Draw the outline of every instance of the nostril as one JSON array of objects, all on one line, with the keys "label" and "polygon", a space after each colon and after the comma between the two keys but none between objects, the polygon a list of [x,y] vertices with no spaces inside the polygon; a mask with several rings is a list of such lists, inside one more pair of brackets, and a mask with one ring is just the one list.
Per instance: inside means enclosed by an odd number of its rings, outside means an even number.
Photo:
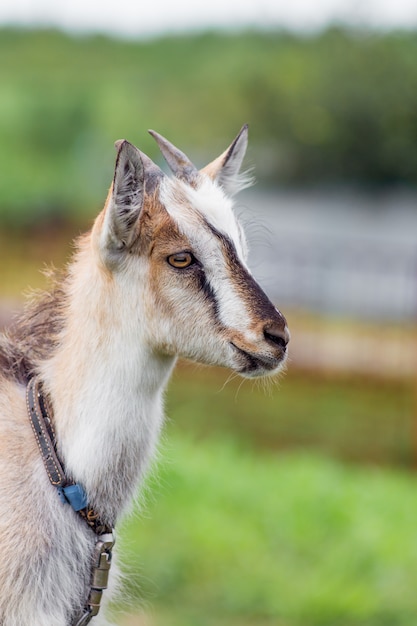
[{"label": "nostril", "polygon": [[286,348],[287,343],[283,337],[272,334],[268,331],[264,331],[264,336],[267,342],[278,346],[284,349]]},{"label": "nostril", "polygon": [[276,325],[269,325],[264,327],[264,337],[267,342],[275,345],[285,349],[289,341],[290,337],[289,332],[286,326],[284,327]]}]

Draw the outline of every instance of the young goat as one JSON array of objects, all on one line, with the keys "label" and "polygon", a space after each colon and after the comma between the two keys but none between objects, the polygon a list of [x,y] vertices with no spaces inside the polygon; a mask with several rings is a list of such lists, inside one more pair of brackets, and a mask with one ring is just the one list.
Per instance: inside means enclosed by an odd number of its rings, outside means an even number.
[{"label": "young goat", "polygon": [[167,177],[152,161],[127,141],[116,142],[118,151],[114,179],[104,207],[90,232],[79,239],[76,251],[62,279],[56,279],[54,289],[33,303],[0,341],[0,626],[69,626],[107,623],[98,612],[102,589],[106,588],[113,541],[112,529],[131,502],[155,449],[162,422],[162,393],[178,356],[207,364],[225,366],[249,378],[277,373],[285,359],[289,335],[284,318],[268,299],[246,268],[246,239],[232,211],[230,195],[243,185],[238,175],[247,145],[247,126],[243,128],[232,144],[222,155],[199,172],[181,151],[151,130],[175,177]]}]

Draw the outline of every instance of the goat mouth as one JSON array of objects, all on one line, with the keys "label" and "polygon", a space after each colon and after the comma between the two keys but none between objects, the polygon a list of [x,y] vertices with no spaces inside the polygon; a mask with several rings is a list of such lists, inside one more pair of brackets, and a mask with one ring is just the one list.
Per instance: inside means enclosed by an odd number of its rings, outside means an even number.
[{"label": "goat mouth", "polygon": [[240,374],[252,376],[261,376],[265,373],[274,371],[283,363],[286,353],[285,348],[281,357],[273,357],[265,355],[254,354],[246,351],[238,347],[235,343],[230,342],[231,345],[242,358],[243,364],[238,370]]}]

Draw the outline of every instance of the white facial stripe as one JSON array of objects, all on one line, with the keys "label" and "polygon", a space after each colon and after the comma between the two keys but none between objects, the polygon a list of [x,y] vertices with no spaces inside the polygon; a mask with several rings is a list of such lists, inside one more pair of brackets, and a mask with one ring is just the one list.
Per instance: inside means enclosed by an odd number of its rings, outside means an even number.
[{"label": "white facial stripe", "polygon": [[207,221],[218,231],[228,236],[234,244],[240,257],[243,257],[243,251],[241,248],[241,235],[233,210],[233,202],[225,196],[221,188],[210,180],[208,177],[202,177],[202,184],[196,189],[187,186],[187,195],[191,205],[204,216]]},{"label": "white facial stripe", "polygon": [[[198,213],[202,215],[214,228],[229,238],[235,246],[238,256],[244,265],[247,251],[246,241],[242,230],[233,212],[233,203],[231,199],[225,196],[221,188],[208,177],[201,174],[201,182],[196,190],[179,180],[165,180],[160,193],[161,200],[169,214],[173,217],[185,234],[184,225],[190,226],[199,224]],[[183,198],[182,202],[177,200]]]},{"label": "white facial stripe", "polygon": [[[246,303],[239,294],[233,282],[233,279],[224,270],[224,275],[219,275],[219,271],[208,271],[206,268],[206,277],[215,295],[218,307],[218,314],[220,322],[224,327],[234,329],[238,328],[242,331],[247,331],[251,320]],[[219,266],[222,261],[218,261],[218,268]]]},{"label": "white facial stripe", "polygon": [[180,229],[190,242],[196,255],[203,265],[206,277],[215,297],[218,317],[223,327],[247,332],[251,321],[251,316],[248,304],[242,296],[230,270],[230,264],[225,256],[227,253],[221,240],[211,231],[211,227],[221,234],[226,236],[234,245],[238,259],[245,267],[244,256],[244,237],[232,210],[232,202],[225,196],[220,188],[208,179],[196,190],[179,181],[166,180],[161,192],[161,201]]}]

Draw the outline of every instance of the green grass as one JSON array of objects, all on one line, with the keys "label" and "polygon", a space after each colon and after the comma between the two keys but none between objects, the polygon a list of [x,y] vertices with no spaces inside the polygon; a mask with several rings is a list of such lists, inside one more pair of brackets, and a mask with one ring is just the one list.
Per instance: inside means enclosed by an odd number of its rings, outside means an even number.
[{"label": "green grass", "polygon": [[157,478],[151,481],[151,497],[146,507],[146,516],[131,518],[124,526],[119,542],[130,569],[129,587],[151,615],[151,626],[212,626],[216,625],[287,626],[414,626],[417,619],[417,597],[414,590],[417,573],[417,487],[415,477],[396,470],[350,467],[314,454],[279,454],[242,449],[230,438],[210,438],[197,441],[195,437],[171,435],[165,445],[164,459]]}]

